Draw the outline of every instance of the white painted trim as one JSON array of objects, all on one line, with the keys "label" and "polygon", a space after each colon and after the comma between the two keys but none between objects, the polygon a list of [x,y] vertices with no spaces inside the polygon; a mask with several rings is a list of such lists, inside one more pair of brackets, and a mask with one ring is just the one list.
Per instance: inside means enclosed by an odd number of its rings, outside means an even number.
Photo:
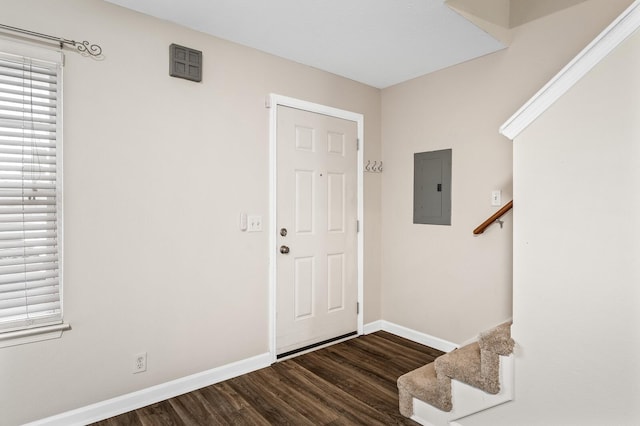
[{"label": "white painted trim", "polygon": [[459,345],[431,335],[417,331],[383,320],[379,320],[374,322],[369,323],[365,326],[366,334],[372,333],[378,331],[385,331],[412,341],[418,343],[419,343],[444,352],[449,352],[460,347]]},{"label": "white painted trim", "polygon": [[384,321],[382,320],[378,320],[373,322],[365,324],[364,327],[364,334],[370,334],[379,331],[383,330],[383,325]]},{"label": "white painted trim", "polygon": [[592,69],[605,57],[640,27],[640,0],[637,0],[632,4],[566,66],[526,103],[510,118],[501,126],[499,132],[511,140],[515,138]]},{"label": "white painted trim", "polygon": [[275,94],[270,94],[265,105],[270,109],[270,126],[269,141],[270,145],[269,166],[270,170],[269,181],[270,202],[269,239],[269,257],[270,261],[269,278],[269,348],[272,358],[272,362],[276,362],[276,258],[277,254],[276,223],[276,175],[277,109],[278,105],[290,107],[356,122],[357,126],[357,134],[360,148],[357,153],[357,216],[360,226],[360,231],[357,235],[358,302],[360,307],[357,320],[358,335],[363,334],[364,303],[364,289],[363,278],[364,272],[364,176],[363,163],[365,142],[364,137],[364,116],[358,113]]},{"label": "white painted trim", "polygon": [[188,376],[90,405],[29,423],[23,426],[63,426],[84,425],[102,420],[189,392],[199,389],[269,366],[272,362],[269,352],[260,355],[206,371]]},{"label": "white painted trim", "polygon": [[0,334],[0,348],[14,346],[42,341],[59,338],[62,336],[63,332],[71,329],[70,323],[62,323],[53,325],[38,327]]}]

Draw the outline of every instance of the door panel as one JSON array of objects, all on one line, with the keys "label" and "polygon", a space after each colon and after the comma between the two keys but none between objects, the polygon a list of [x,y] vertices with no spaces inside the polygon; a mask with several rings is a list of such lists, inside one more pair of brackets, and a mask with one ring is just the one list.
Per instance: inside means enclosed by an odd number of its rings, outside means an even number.
[{"label": "door panel", "polygon": [[[276,264],[276,353],[280,354],[356,331],[357,323],[357,124],[351,121],[278,105],[277,139],[276,216],[278,245],[290,248],[287,254],[279,252]],[[282,228],[287,228],[286,236],[279,235]]]},{"label": "door panel", "polygon": [[344,225],[345,213],[344,209],[345,205],[345,176],[341,173],[328,173],[328,209],[327,213],[328,221],[328,232],[344,232]]},{"label": "door panel", "polygon": [[328,255],[328,301],[329,303],[327,307],[329,312],[345,308],[344,299],[345,272],[344,265],[344,259],[345,255],[341,253],[342,254],[334,254]]},{"label": "door panel", "polygon": [[313,219],[314,207],[313,202],[315,197],[314,195],[315,187],[313,181],[314,170],[294,170],[296,183],[295,190],[295,229],[297,234],[308,233],[313,233]]},{"label": "door panel", "polygon": [[314,258],[309,257],[305,258],[295,258],[294,283],[295,313],[295,319],[297,320],[314,316],[313,315],[313,297],[314,291],[313,287],[314,275]]}]

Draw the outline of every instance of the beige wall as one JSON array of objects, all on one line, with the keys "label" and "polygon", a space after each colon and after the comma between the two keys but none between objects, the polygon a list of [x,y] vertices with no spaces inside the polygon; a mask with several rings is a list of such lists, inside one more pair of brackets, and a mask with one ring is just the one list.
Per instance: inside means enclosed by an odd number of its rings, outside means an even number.
[{"label": "beige wall", "polygon": [[[272,92],[365,114],[365,158],[380,159],[380,93],[377,89],[132,12],[98,0],[6,0],[2,2],[2,23],[101,44],[106,59],[98,62],[71,52],[66,53],[64,105],[65,165],[65,317],[74,329],[57,340],[0,349],[0,425],[10,425],[51,415],[263,353],[268,352],[268,233],[241,233],[238,228],[239,213],[260,214],[268,224],[268,115],[264,97]],[[380,319],[379,242],[379,176],[365,175],[366,227],[365,322]],[[200,84],[168,77],[168,46],[174,42],[204,51],[204,81]],[[132,375],[132,356],[140,351],[148,351],[148,372]]]},{"label": "beige wall", "polygon": [[514,140],[515,195],[518,208],[515,213],[514,278],[514,323],[512,333],[517,343],[515,400],[504,406],[461,421],[460,425],[637,425],[640,418],[640,365],[640,287],[640,189],[640,33],[636,33],[611,54],[519,136]]},{"label": "beige wall", "polygon": [[[382,91],[382,135],[385,169],[382,182],[382,316],[386,320],[457,343],[475,337],[479,332],[512,316],[512,213],[506,215],[504,229],[494,225],[481,236],[472,236],[472,230],[497,209],[490,205],[490,190],[502,189],[504,203],[512,198],[512,142],[499,135],[497,130],[504,121],[585,46],[629,4],[629,0],[591,0],[512,30],[512,45],[506,50],[397,85]],[[452,226],[414,225],[412,221],[413,153],[453,148]]]},{"label": "beige wall", "polygon": [[[381,318],[458,343],[511,315],[511,216],[507,217],[504,231],[494,226],[481,237],[472,237],[471,230],[494,210],[489,204],[489,191],[502,188],[505,201],[511,196],[511,142],[497,135],[497,127],[621,11],[630,0],[593,0],[516,29],[510,49],[384,90],[382,97],[376,89],[128,11],[98,0],[3,0],[2,23],[102,44],[106,60],[96,61],[68,52],[65,73],[65,312],[74,329],[57,340],[0,349],[0,424],[15,424],[62,412],[266,352],[268,348],[268,232],[247,234],[237,230],[239,212],[259,214],[268,222],[268,111],[263,107],[266,94],[273,92],[361,113],[365,116],[365,160],[385,160],[384,174],[365,174],[365,324]],[[454,148],[453,227],[411,225],[412,153],[450,147]],[[186,45],[204,51],[205,71],[201,85],[168,77],[167,60],[169,43]],[[132,354],[148,351],[149,372],[131,375]],[[381,122],[383,126],[384,150],[381,146]]]}]

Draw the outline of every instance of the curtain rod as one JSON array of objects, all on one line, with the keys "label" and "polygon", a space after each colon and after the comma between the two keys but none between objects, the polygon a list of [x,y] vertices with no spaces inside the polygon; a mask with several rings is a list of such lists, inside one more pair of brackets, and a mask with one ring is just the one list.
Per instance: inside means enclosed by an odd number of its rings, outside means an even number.
[{"label": "curtain rod", "polygon": [[102,48],[96,44],[90,44],[88,41],[78,42],[60,37],[53,36],[32,31],[6,25],[0,23],[0,29],[6,30],[34,37],[40,38],[59,43],[61,49],[66,45],[73,46],[76,50],[82,54],[89,55],[93,57],[99,57],[102,53]]}]

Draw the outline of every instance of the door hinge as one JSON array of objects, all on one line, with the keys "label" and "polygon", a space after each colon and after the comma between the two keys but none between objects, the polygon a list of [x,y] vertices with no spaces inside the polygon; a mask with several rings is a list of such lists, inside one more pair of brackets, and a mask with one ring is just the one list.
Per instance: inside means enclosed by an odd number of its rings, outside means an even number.
[{"label": "door hinge", "polygon": [[359,233],[360,231],[360,221],[358,220],[356,220],[356,232]]},{"label": "door hinge", "polygon": [[360,313],[359,308],[359,302],[357,302],[356,305],[356,313],[358,314]]},{"label": "door hinge", "polygon": [[360,149],[360,141],[358,137],[356,140],[356,148],[358,152]]}]

